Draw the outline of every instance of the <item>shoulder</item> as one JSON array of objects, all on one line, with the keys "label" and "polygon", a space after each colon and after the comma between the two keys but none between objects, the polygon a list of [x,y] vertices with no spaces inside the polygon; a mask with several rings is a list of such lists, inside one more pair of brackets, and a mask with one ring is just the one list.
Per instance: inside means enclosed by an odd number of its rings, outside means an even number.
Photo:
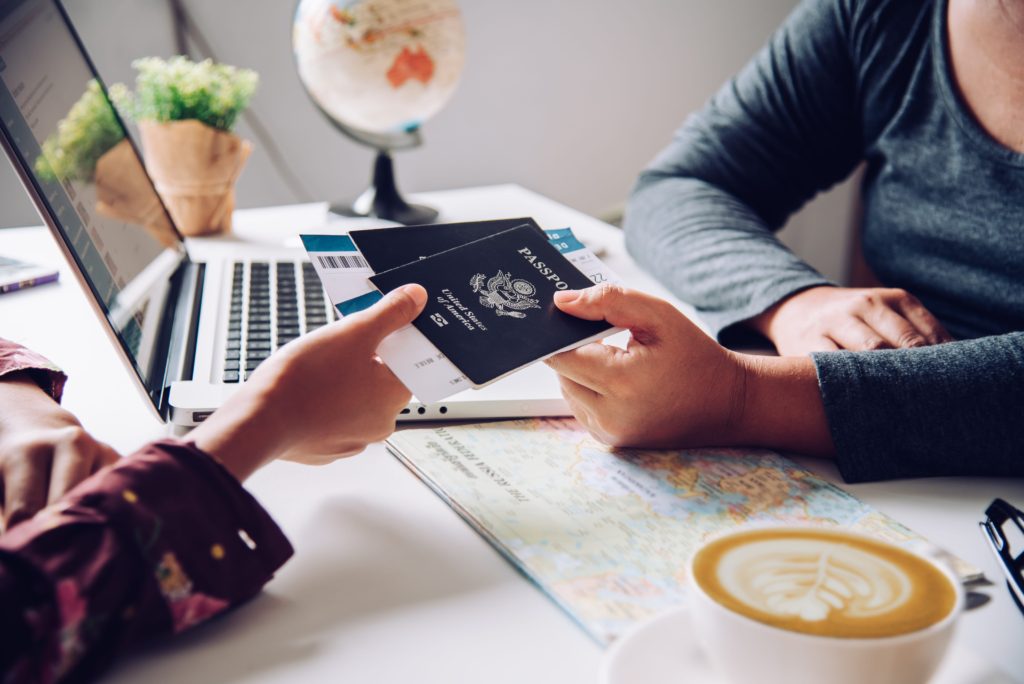
[{"label": "shoulder", "polygon": [[862,132],[862,145],[869,147],[897,112],[913,86],[915,75],[929,62],[937,12],[944,8],[945,0],[802,0],[776,38],[776,48],[794,52],[801,58],[814,60],[808,70],[825,80],[816,81],[823,87],[838,77],[843,88],[852,88],[850,106],[856,106]]},{"label": "shoulder", "polygon": [[802,0],[792,13],[787,24],[790,29],[800,29],[840,39],[851,61],[859,67],[869,66],[888,59],[898,58],[922,38],[927,38],[936,7],[945,4],[940,0]]},{"label": "shoulder", "polygon": [[[851,70],[859,86],[901,79],[929,49],[936,9],[944,5],[944,0],[801,0],[768,44],[767,57],[774,60],[784,73],[794,70],[837,77],[837,69]],[[779,62],[779,57],[791,57],[808,63],[793,65]]]},{"label": "shoulder", "polygon": [[911,88],[916,74],[930,63],[935,15],[946,4],[941,0],[840,0],[848,25],[847,44],[857,83],[857,99],[860,105],[866,143],[870,144],[896,113]]},{"label": "shoulder", "polygon": [[837,9],[848,23],[851,55],[856,63],[866,65],[887,58],[898,58],[923,38],[928,39],[935,10],[944,3],[940,0],[834,0],[833,4],[840,5]]}]

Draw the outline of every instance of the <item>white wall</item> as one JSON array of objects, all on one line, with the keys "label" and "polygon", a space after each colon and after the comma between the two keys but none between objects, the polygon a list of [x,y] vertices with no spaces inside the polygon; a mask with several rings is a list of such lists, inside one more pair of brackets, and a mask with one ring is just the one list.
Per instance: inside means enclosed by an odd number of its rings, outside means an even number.
[{"label": "white wall", "polygon": [[[622,201],[640,168],[666,143],[675,127],[758,49],[796,0],[556,0],[462,0],[468,45],[467,65],[461,85],[449,105],[424,127],[425,146],[397,156],[398,181],[405,192],[504,182],[517,182],[587,212],[597,213]],[[255,68],[261,75],[261,87],[252,106],[281,146],[310,196],[320,199],[351,199],[364,188],[373,154],[337,134],[309,104],[292,66],[289,28],[294,4],[289,0],[186,0],[187,6],[222,61]],[[164,0],[64,0],[106,81],[131,79],[130,59],[147,54],[169,55],[173,50],[169,11]],[[786,232],[790,244],[830,275],[842,274],[849,192],[843,191],[800,214]],[[290,192],[270,164],[264,150],[257,149],[239,183],[239,206],[278,204],[302,199]],[[13,174],[5,167],[0,174],[0,225],[38,223]]]}]

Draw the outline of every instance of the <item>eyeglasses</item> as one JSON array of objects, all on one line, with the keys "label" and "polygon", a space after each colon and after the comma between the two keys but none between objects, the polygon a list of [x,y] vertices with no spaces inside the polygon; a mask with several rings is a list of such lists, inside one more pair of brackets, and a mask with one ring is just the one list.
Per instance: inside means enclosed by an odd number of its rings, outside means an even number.
[{"label": "eyeglasses", "polygon": [[[993,552],[1000,561],[1012,596],[1019,609],[1024,613],[1024,513],[1004,500],[996,498],[986,510],[987,520],[979,524],[989,542]],[[1011,548],[1011,536],[1013,539],[1015,548]],[[1007,526],[1008,521],[1013,525]]]}]

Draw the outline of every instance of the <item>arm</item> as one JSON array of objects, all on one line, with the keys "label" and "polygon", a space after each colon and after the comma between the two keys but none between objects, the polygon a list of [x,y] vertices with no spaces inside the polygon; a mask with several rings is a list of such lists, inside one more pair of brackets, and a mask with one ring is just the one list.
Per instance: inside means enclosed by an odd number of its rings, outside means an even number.
[{"label": "arm", "polygon": [[91,679],[108,666],[116,654],[148,636],[181,632],[254,596],[292,552],[278,528],[239,482],[273,458],[289,458],[308,463],[325,463],[356,452],[391,432],[397,412],[407,403],[410,394],[374,354],[384,336],[406,325],[420,312],[427,296],[422,289],[411,285],[388,295],[374,307],[296,340],[268,359],[233,398],[190,435],[195,443],[157,442],[91,477],[60,501],[0,538],[0,671],[8,682],[29,682]]},{"label": "arm", "polygon": [[9,377],[14,374],[23,374],[34,380],[44,392],[50,396],[55,402],[60,403],[67,377],[59,368],[44,357],[14,342],[0,338],[0,378]]},{"label": "arm", "polygon": [[89,436],[75,417],[59,405],[66,376],[46,359],[12,342],[0,338],[0,503],[3,530],[31,517],[46,504],[54,502],[92,473],[117,460],[118,455],[113,449]]},{"label": "arm", "polygon": [[917,346],[949,340],[948,332],[914,298],[902,290],[838,288],[787,249],[774,235],[790,216],[815,195],[848,176],[863,157],[871,130],[877,129],[887,107],[865,91],[863,81],[882,82],[888,77],[876,63],[892,56],[874,33],[879,25],[899,27],[908,22],[906,8],[894,11],[883,2],[848,3],[843,0],[810,0],[802,3],[749,65],[714,96],[704,109],[687,119],[672,142],[641,175],[630,200],[625,223],[627,244],[633,256],[683,300],[694,305],[715,336],[727,335],[734,326],[743,325],[764,334],[784,354],[804,354],[811,350],[858,349]]},{"label": "arm", "polygon": [[822,399],[843,477],[849,482],[910,477],[971,475],[1024,476],[1024,333],[1019,332],[916,349],[852,353],[813,354]]},{"label": "arm", "polygon": [[724,349],[699,330],[668,303],[644,294],[611,286],[555,295],[558,307],[573,315],[629,328],[633,336],[626,350],[596,344],[555,356],[547,362],[560,374],[563,390],[576,416],[598,439],[615,446],[674,448],[713,446],[755,446],[835,458],[846,481],[946,475],[1024,476],[1020,447],[1024,442],[1024,384],[1024,333],[905,350],[822,353],[809,357],[768,357],[740,354]]},{"label": "arm", "polygon": [[[181,632],[255,595],[291,553],[291,547],[275,524],[229,472],[194,446],[166,441],[155,443],[84,482],[56,506],[47,509],[0,538],[0,622],[4,636],[0,643],[0,671],[12,682],[53,682],[69,677],[92,679],[109,665],[115,654],[152,635]],[[255,544],[251,549],[239,531]]]},{"label": "arm", "polygon": [[1024,416],[1024,332],[912,349],[854,352],[815,353],[811,358],[736,355],[746,375],[744,404],[747,411],[739,430],[740,442],[817,455],[834,454],[840,472],[847,483],[916,477],[969,476],[1019,477],[1023,475]]},{"label": "arm", "polygon": [[828,281],[779,242],[774,235],[792,213],[819,192],[849,175],[862,157],[861,127],[856,100],[856,75],[849,53],[850,19],[842,1],[813,1],[801,3],[762,51],[701,110],[686,121],[666,150],[641,175],[628,206],[625,228],[630,252],[683,299],[694,304],[714,333],[759,314],[787,295]]},{"label": "arm", "polygon": [[717,344],[666,301],[615,285],[604,285],[584,290],[556,293],[555,304],[566,313],[589,320],[602,320],[630,330],[631,337],[626,349],[596,343],[551,357],[546,362],[559,374],[563,392],[576,418],[599,439],[612,446],[654,448],[758,446],[828,457],[835,454],[812,364],[809,357],[764,357],[735,353]]}]

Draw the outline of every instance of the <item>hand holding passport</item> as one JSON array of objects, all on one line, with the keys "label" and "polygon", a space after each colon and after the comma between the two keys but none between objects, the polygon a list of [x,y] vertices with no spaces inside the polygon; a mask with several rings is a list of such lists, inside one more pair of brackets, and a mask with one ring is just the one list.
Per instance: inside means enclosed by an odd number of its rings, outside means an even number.
[{"label": "hand holding passport", "polygon": [[[428,291],[428,301],[423,313],[408,327],[388,338],[377,353],[421,401],[436,401],[471,386],[480,387],[553,354],[601,339],[617,331],[604,321],[585,321],[561,312],[552,303],[555,292],[583,288],[615,278],[568,230],[542,231],[531,218],[427,226],[351,231],[349,244],[335,243],[337,251],[349,251],[347,260],[340,254],[328,254],[321,237],[304,236],[303,240],[336,308],[344,313],[352,313],[353,305],[368,306],[382,294],[409,283],[418,283]],[[341,263],[362,262],[363,270],[329,278],[325,269]],[[351,259],[357,249],[361,259]]]}]

